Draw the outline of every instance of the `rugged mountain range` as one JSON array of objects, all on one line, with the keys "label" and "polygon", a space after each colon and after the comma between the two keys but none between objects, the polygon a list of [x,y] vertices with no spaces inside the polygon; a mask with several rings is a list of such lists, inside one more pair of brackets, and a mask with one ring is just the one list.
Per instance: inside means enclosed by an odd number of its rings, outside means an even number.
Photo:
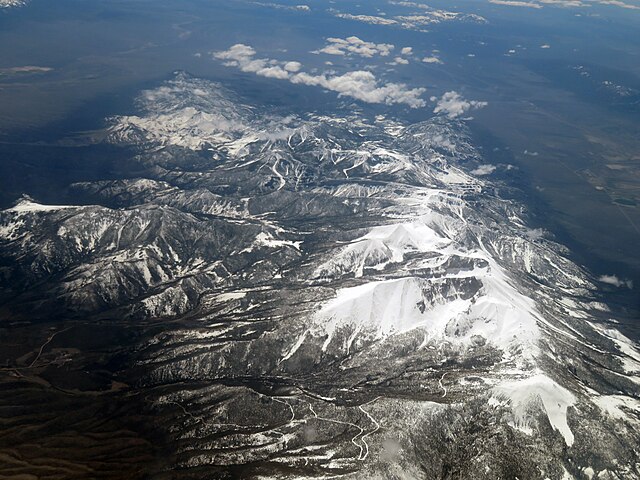
[{"label": "rugged mountain range", "polygon": [[[98,402],[134,403],[141,413],[119,413],[138,447],[117,450],[121,430],[105,420],[104,445],[115,445],[96,464],[86,446],[70,441],[65,450],[50,439],[71,438],[68,430],[81,431],[83,423],[51,424],[30,438],[17,416],[2,440],[13,443],[1,452],[15,473],[30,473],[29,445],[37,443],[51,475],[117,477],[116,458],[133,477],[182,478],[328,478],[621,479],[640,478],[640,350],[618,331],[608,307],[600,302],[594,281],[547,232],[532,228],[531,216],[506,183],[478,173],[487,162],[463,122],[439,116],[413,126],[352,111],[333,114],[280,115],[249,104],[218,84],[177,73],[173,80],[138,97],[138,115],[111,118],[94,140],[126,147],[135,176],[70,185],[78,205],[42,205],[27,196],[0,214],[1,319],[7,333],[18,336],[41,327],[44,345],[5,360],[9,384],[34,406],[52,389]],[[88,386],[62,387],[60,377],[82,371],[93,377]],[[121,332],[98,348],[77,332]],[[50,403],[53,412],[69,404],[59,399]]]},{"label": "rugged mountain range", "polygon": [[0,0],[0,9],[7,8],[22,6],[26,3],[24,0]]}]

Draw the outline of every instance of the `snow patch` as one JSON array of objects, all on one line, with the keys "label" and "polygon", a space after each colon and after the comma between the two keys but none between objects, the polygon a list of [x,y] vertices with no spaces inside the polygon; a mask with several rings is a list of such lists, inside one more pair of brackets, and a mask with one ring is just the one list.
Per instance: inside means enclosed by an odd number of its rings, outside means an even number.
[{"label": "snow patch", "polygon": [[217,295],[215,298],[216,301],[222,303],[234,300],[238,300],[243,298],[247,296],[247,292],[240,291],[238,292],[230,292]]},{"label": "snow patch", "polygon": [[[628,420],[632,419],[625,410],[628,410],[640,417],[640,400],[622,395],[603,395],[592,398],[592,401],[604,412],[615,419],[621,419]],[[633,418],[634,423],[640,423],[640,420]]]},{"label": "snow patch", "polygon": [[526,379],[503,383],[493,389],[494,395],[500,399],[505,399],[509,401],[514,415],[515,426],[530,427],[530,422],[528,416],[529,409],[534,402],[541,401],[550,423],[552,427],[560,433],[569,447],[574,444],[574,436],[567,422],[567,409],[575,404],[576,400],[573,394],[568,390],[561,386],[544,374],[538,374]]},{"label": "snow patch", "polygon": [[362,237],[358,238],[315,271],[315,277],[333,276],[353,272],[356,277],[362,277],[366,268],[381,270],[389,263],[401,263],[408,252],[427,252],[438,251],[451,243],[451,240],[440,235],[432,228],[421,222],[408,222],[376,227]]},{"label": "snow patch", "polygon": [[276,239],[271,233],[262,231],[258,234],[255,239],[252,246],[246,248],[241,252],[251,252],[256,247],[260,247],[279,248],[287,246],[299,250],[303,242],[304,241],[292,241],[288,240]]},{"label": "snow patch", "polygon": [[4,211],[8,212],[25,213],[39,212],[43,212],[54,211],[64,209],[69,209],[76,208],[75,206],[61,205],[48,205],[40,204],[30,200],[25,199],[21,201],[13,207],[12,207]]}]

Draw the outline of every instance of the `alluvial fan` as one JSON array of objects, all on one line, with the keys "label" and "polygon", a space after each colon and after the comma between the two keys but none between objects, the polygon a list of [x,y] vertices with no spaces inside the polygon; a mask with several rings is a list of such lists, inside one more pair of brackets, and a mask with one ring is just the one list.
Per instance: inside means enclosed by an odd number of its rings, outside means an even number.
[{"label": "alluvial fan", "polygon": [[[80,478],[88,471],[103,477],[113,476],[111,460],[137,457],[144,466],[130,474],[163,478],[463,478],[486,479],[640,478],[640,353],[634,343],[619,333],[606,305],[600,303],[589,274],[569,260],[567,250],[532,225],[526,210],[504,183],[473,174],[485,161],[463,123],[443,117],[412,125],[351,112],[328,117],[315,114],[279,116],[248,105],[217,84],[180,74],[163,86],[140,94],[138,116],[114,117],[98,140],[135,149],[127,178],[74,184],[70,188],[86,205],[67,206],[42,205],[27,197],[0,215],[0,239],[3,317],[18,319],[5,330],[19,336],[55,315],[64,321],[58,330],[42,330],[42,343],[53,340],[57,348],[35,348],[3,370],[10,382],[25,390],[25,405],[41,402],[48,390],[74,398],[139,407],[139,413],[115,412],[104,426],[105,446],[120,443],[124,424],[136,446],[107,454],[96,464],[78,444],[56,445],[52,441],[83,425],[49,425],[36,439],[19,433],[20,418],[1,417],[15,426],[4,435],[0,456],[13,464],[16,474],[29,471],[28,448],[38,443],[49,472]],[[82,385],[62,386],[62,371],[85,371],[88,378]],[[92,332],[119,332],[107,341],[87,340]],[[57,400],[51,409],[65,409],[71,400]]]}]

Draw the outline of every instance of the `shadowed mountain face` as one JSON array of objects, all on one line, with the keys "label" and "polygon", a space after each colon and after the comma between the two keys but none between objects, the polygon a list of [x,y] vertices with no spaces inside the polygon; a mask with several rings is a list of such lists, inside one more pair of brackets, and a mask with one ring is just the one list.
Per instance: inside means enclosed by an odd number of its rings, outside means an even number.
[{"label": "shadowed mountain face", "polygon": [[463,122],[441,117],[413,125],[347,111],[332,116],[272,114],[248,104],[217,84],[180,73],[165,84],[139,94],[137,115],[113,117],[91,141],[115,144],[134,152],[127,164],[136,177],[70,184],[79,205],[43,205],[28,197],[0,214],[0,313],[3,339],[0,456],[10,474],[62,478],[359,478],[490,479],[639,478],[640,355],[633,342],[618,332],[589,275],[568,259],[568,252],[545,232],[533,228],[525,206],[505,183],[487,180],[484,161]]}]

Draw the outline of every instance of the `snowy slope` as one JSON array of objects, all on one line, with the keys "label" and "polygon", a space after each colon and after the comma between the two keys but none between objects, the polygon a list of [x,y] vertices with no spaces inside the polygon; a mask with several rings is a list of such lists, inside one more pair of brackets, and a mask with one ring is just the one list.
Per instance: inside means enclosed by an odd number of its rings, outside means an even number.
[{"label": "snowy slope", "polygon": [[283,478],[384,478],[390,468],[421,479],[449,464],[470,467],[482,479],[505,478],[496,465],[519,478],[580,478],[593,470],[594,478],[638,478],[638,445],[640,354],[637,344],[619,332],[590,275],[569,259],[567,249],[552,240],[550,233],[532,229],[530,215],[511,186],[478,169],[492,163],[481,155],[464,123],[441,116],[412,125],[348,110],[329,116],[312,113],[293,115],[250,105],[218,84],[179,73],[164,85],[140,93],[137,115],[113,117],[97,140],[136,148],[129,162],[136,177],[74,184],[70,190],[84,200],[82,206],[46,206],[27,198],[0,213],[0,271],[8,286],[1,293],[6,310],[45,320],[55,308],[83,323],[114,317],[141,325],[140,340],[129,354],[140,376],[134,380],[157,410],[161,429],[177,451],[173,473],[187,477],[211,469],[231,475],[240,464],[257,479],[265,470]]}]

